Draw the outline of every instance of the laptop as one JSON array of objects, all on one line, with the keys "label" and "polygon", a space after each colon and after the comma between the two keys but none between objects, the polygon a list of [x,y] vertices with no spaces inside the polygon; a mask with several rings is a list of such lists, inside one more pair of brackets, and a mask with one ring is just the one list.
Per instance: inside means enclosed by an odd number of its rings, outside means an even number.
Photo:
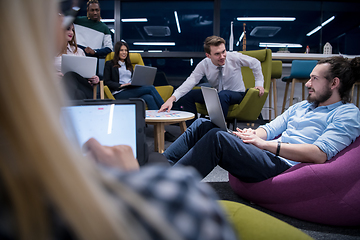
[{"label": "laptop", "polygon": [[65,130],[69,138],[75,140],[81,149],[83,144],[91,138],[95,138],[101,144],[105,146],[124,145],[129,145],[132,149],[135,157],[141,166],[147,162],[147,151],[145,139],[145,102],[141,99],[130,99],[128,100],[82,100],[72,101],[70,105],[62,108],[62,113]]},{"label": "laptop", "polygon": [[228,131],[226,132],[232,133],[233,131],[227,128],[224,115],[221,106],[217,90],[214,88],[207,87],[201,86],[202,93],[204,98],[208,114],[210,118],[211,122],[218,126],[221,130]]},{"label": "laptop", "polygon": [[153,85],[157,70],[157,69],[158,68],[154,67],[139,65],[135,65],[135,66],[131,82],[131,83],[132,84],[121,87],[120,89],[132,87],[136,87],[143,86]]},{"label": "laptop", "polygon": [[93,57],[89,57],[72,55],[63,54],[62,56],[61,65],[61,72],[64,74],[70,71],[78,73],[81,76],[85,78],[90,78],[96,75],[97,62],[97,58]]}]

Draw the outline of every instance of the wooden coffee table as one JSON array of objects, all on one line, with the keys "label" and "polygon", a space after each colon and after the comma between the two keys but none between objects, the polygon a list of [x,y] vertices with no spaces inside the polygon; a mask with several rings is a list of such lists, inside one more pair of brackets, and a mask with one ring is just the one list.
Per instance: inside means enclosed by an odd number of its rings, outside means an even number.
[{"label": "wooden coffee table", "polygon": [[165,125],[179,123],[180,127],[182,133],[186,131],[186,126],[185,121],[188,120],[192,119],[196,116],[192,113],[183,111],[174,111],[158,113],[157,110],[146,110],[146,117],[145,121],[147,124],[154,125],[154,147],[156,152],[163,153],[164,151],[164,141]]}]

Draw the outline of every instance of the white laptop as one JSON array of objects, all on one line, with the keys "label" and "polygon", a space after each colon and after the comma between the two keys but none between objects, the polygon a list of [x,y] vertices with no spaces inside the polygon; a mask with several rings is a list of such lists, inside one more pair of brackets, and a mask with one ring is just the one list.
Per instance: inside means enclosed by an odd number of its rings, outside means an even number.
[{"label": "white laptop", "polygon": [[202,92],[205,102],[208,114],[210,118],[211,122],[218,126],[221,129],[230,133],[234,132],[233,131],[227,128],[224,115],[221,106],[217,91],[215,88],[211,88],[202,86],[201,88]]},{"label": "white laptop", "polygon": [[135,87],[144,86],[153,85],[157,70],[157,69],[158,68],[154,67],[139,65],[135,65],[135,66],[131,82],[131,85],[127,85],[120,88],[120,89],[124,88]]},{"label": "white laptop", "polygon": [[76,72],[80,75],[85,78],[90,78],[96,75],[97,62],[97,58],[93,57],[89,57],[72,55],[63,54],[62,56],[61,65],[61,72],[64,74],[70,71]]}]

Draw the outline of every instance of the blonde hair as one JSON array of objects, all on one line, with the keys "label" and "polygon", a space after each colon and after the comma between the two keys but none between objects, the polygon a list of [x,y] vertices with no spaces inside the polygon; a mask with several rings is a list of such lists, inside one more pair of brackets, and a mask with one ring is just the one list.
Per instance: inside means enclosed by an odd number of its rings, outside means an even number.
[{"label": "blonde hair", "polygon": [[[0,172],[7,194],[10,198],[17,221],[19,239],[51,239],[47,208],[49,201],[66,221],[78,238],[87,239],[149,239],[148,234],[129,212],[125,205],[115,199],[115,195],[138,212],[142,218],[169,239],[179,239],[176,233],[145,200],[109,175],[103,174],[90,159],[83,157],[79,149],[73,147],[64,132],[60,122],[62,105],[66,104],[62,88],[57,84],[53,62],[56,55],[55,38],[57,5],[55,0],[13,0],[9,1],[0,1],[0,9],[7,9],[0,16],[0,21],[3,22],[2,31],[7,33],[0,35],[0,47],[2,56],[5,60],[0,66],[2,77],[0,84],[1,113],[0,144]],[[42,37],[46,33],[46,38]]]}]

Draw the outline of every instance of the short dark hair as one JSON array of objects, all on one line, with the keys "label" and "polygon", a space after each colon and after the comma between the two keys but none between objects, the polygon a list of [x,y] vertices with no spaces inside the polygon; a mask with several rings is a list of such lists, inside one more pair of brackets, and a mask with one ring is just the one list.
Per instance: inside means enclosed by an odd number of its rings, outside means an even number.
[{"label": "short dark hair", "polygon": [[219,46],[220,44],[224,44],[226,43],[224,39],[218,36],[212,35],[214,36],[210,36],[205,39],[204,45],[204,49],[205,53],[211,54],[210,53],[210,46]]},{"label": "short dark hair", "polygon": [[336,77],[340,79],[340,83],[339,92],[341,99],[343,103],[351,102],[350,92],[355,81],[360,81],[360,57],[357,57],[350,60],[341,56],[337,56],[328,58],[319,61],[318,64],[329,64],[329,70],[326,76],[324,76],[328,81],[332,81]]}]

